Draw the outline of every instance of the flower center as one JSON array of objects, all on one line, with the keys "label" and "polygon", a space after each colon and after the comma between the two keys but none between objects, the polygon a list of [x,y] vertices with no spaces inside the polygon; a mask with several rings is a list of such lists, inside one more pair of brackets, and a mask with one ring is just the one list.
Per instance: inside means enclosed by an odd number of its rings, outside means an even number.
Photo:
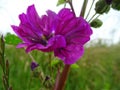
[{"label": "flower center", "polygon": [[47,45],[47,41],[48,39],[43,35],[42,34],[42,38],[40,42],[40,43],[45,46]]},{"label": "flower center", "polygon": [[53,31],[48,35],[42,35],[41,38],[40,43],[45,46],[48,44],[48,40],[52,37],[53,37],[55,32]]}]

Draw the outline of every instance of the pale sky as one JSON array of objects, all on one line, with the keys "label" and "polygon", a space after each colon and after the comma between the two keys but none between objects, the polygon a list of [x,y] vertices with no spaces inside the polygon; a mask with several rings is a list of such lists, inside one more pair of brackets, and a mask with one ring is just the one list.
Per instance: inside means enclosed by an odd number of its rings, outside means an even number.
[{"label": "pale sky", "polygon": [[[26,12],[27,7],[32,4],[35,4],[35,6],[37,10],[39,13],[39,15],[45,14],[45,11],[49,9],[54,10],[52,11],[58,12],[63,6],[56,7],[57,1],[58,0],[51,0],[51,3],[50,0],[0,0],[0,33],[1,31],[4,35],[7,31],[8,32],[14,33],[11,28],[10,25],[19,25],[19,22],[18,15],[22,13],[22,12]],[[100,16],[100,19],[105,22],[104,23],[102,27],[98,29],[93,29],[93,33],[94,32],[91,38],[92,38],[92,40],[99,38],[110,39],[108,40],[113,39],[114,39],[114,42],[116,42],[120,41],[120,27],[119,29],[120,23],[120,10],[119,12],[114,10],[110,10],[110,13],[109,14],[105,14],[102,16]],[[80,9],[82,5],[83,1],[84,0],[74,0],[77,2],[74,2],[75,12],[76,10],[77,16],[80,12]],[[92,14],[95,12],[90,13]],[[89,9],[89,6],[88,7]]]}]

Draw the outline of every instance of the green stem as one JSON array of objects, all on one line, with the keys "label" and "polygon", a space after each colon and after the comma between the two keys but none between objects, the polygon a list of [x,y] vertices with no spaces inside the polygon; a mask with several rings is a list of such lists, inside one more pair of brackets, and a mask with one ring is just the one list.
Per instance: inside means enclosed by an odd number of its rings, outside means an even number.
[{"label": "green stem", "polygon": [[84,1],[81,12],[80,11],[80,16],[84,17],[86,9],[88,2],[88,0],[84,0]]},{"label": "green stem", "polygon": [[87,15],[86,18],[87,19],[91,11],[93,5],[95,1],[96,0],[93,0],[89,10]]},{"label": "green stem", "polygon": [[98,19],[100,15],[101,17],[101,14],[100,14],[94,19]]},{"label": "green stem", "polygon": [[48,67],[50,70],[50,75],[51,77],[53,73],[52,72],[52,68],[51,64],[52,58],[52,53],[50,53],[52,52],[48,53],[49,62],[49,66]]},{"label": "green stem", "polygon": [[7,90],[6,81],[6,77],[7,76],[3,75],[2,79],[5,90]]},{"label": "green stem", "polygon": [[73,5],[72,0],[68,0],[68,2],[75,16],[76,16],[75,11]]},{"label": "green stem", "polygon": [[35,60],[31,53],[28,53],[28,54],[31,59],[31,60],[35,62]]},{"label": "green stem", "polygon": [[9,87],[9,63],[7,59],[6,61],[6,82],[8,89]]},{"label": "green stem", "polygon": [[4,54],[5,52],[5,44],[3,35],[2,34],[0,42],[1,44],[0,43],[1,48],[0,46],[1,50],[0,54],[1,56],[1,65],[3,73],[3,82],[5,89],[6,90],[10,89],[9,88],[9,68],[6,66],[8,66],[8,62],[7,61],[5,62]]},{"label": "green stem", "polygon": [[65,64],[64,68],[60,77],[58,77],[58,81],[57,81],[53,90],[64,90],[65,84],[69,73],[70,67],[72,65]]},{"label": "green stem", "polygon": [[65,1],[64,7],[65,9],[66,5],[67,1],[66,3]]},{"label": "green stem", "polygon": [[95,13],[90,19],[88,22],[90,23],[93,18],[94,18],[97,13]]},{"label": "green stem", "polygon": [[2,63],[1,61],[2,65],[1,64],[2,68],[2,69],[5,76],[5,61],[4,56],[5,48],[5,44],[3,34],[1,37],[1,51],[2,49],[1,55]]},{"label": "green stem", "polygon": [[0,57],[1,61],[1,65],[3,73],[3,77],[1,78],[3,78],[3,82],[5,90],[10,90],[12,88],[9,88],[9,63],[7,59],[6,61],[4,56],[5,54],[5,45],[4,38],[5,37],[1,36],[1,42],[0,40],[1,46],[0,44],[1,48],[0,56],[1,58]]},{"label": "green stem", "polygon": [[33,79],[31,75],[30,78],[30,79],[28,83],[28,90],[30,90],[31,83]]}]

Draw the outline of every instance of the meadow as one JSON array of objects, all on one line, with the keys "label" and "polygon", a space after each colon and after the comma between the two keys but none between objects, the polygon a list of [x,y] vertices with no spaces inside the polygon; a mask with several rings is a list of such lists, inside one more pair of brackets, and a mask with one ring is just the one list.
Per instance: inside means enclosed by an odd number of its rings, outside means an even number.
[{"label": "meadow", "polygon": [[[107,46],[106,44],[98,43],[96,44],[95,44],[85,48],[85,53],[83,57],[77,62],[77,66],[75,66],[71,67],[71,68],[68,79],[66,85],[65,90],[120,90],[120,43],[113,45]],[[36,72],[32,72],[30,68],[31,59],[24,49],[16,49],[16,46],[12,45],[6,45],[5,54],[5,59],[9,60],[10,64],[10,69],[9,80],[11,87],[12,85],[13,90],[49,90],[48,87],[50,87],[56,75],[57,71],[58,70],[54,67],[61,67],[63,66],[62,62],[55,62],[51,64],[51,60],[47,60],[52,56],[50,52],[50,54],[46,54],[36,51],[34,51],[30,54],[32,54],[36,61],[39,65],[39,67],[36,71]],[[3,89],[2,78],[2,71],[0,67],[0,90],[5,90]],[[51,79],[47,81],[41,79],[43,74],[43,76],[49,76]],[[55,63],[59,63],[59,66],[57,64]],[[40,72],[38,74],[37,70],[38,71]]]}]

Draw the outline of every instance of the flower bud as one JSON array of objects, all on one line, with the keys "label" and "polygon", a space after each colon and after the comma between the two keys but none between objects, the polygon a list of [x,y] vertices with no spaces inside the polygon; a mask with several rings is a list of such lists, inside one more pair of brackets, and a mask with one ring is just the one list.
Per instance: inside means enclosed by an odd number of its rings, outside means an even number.
[{"label": "flower bud", "polygon": [[113,0],[112,3],[112,8],[116,10],[120,10],[120,0]]},{"label": "flower bud", "polygon": [[112,4],[112,1],[114,0],[105,0],[108,5]]},{"label": "flower bud", "polygon": [[101,27],[103,23],[102,22],[100,19],[95,19],[90,23],[91,27],[97,28]]},{"label": "flower bud", "polygon": [[96,13],[100,14],[107,13],[108,13],[110,9],[110,5],[107,4],[105,0],[100,0],[96,3],[95,8]]},{"label": "flower bud", "polygon": [[39,66],[36,62],[32,62],[31,65],[31,69],[32,71]]}]

